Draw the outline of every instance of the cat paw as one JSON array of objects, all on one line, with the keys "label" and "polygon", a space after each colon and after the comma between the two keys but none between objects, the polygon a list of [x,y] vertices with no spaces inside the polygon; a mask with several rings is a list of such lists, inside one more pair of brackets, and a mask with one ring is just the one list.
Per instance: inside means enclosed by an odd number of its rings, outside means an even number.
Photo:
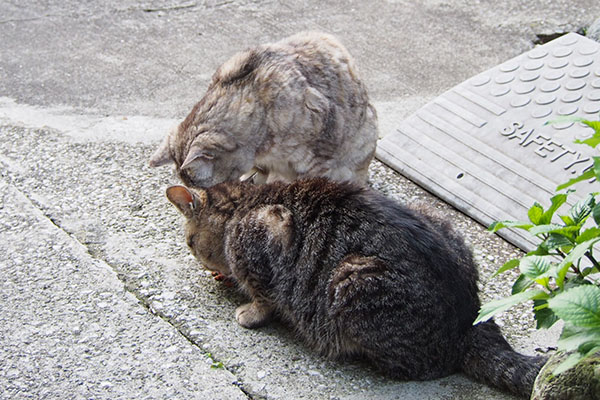
[{"label": "cat paw", "polygon": [[236,319],[241,326],[248,329],[253,329],[265,325],[270,319],[272,311],[270,307],[264,305],[260,306],[255,302],[251,302],[238,307],[235,312]]}]

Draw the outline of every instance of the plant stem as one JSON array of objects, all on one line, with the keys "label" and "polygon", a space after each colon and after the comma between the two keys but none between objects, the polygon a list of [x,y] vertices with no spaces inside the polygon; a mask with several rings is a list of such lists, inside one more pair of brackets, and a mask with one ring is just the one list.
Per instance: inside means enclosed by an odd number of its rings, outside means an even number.
[{"label": "plant stem", "polygon": [[595,259],[589,250],[585,253],[585,255],[592,263],[596,269],[600,270],[600,265]]}]

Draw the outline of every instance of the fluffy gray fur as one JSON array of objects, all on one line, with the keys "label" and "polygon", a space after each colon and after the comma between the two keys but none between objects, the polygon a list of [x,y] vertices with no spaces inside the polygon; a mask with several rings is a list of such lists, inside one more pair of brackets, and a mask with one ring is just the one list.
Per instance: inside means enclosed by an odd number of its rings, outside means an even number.
[{"label": "fluffy gray fur", "polygon": [[195,106],[185,120],[172,130],[151,158],[150,165],[157,166],[174,162],[179,176],[187,186],[208,187],[221,182],[238,178],[253,168],[259,171],[256,181],[261,183],[279,180],[289,182],[300,177],[321,176],[340,181],[345,180],[363,183],[367,180],[369,164],[373,157],[378,136],[376,111],[369,102],[365,86],[359,77],[351,55],[333,36],[316,32],[304,32],[275,43],[263,45],[236,54],[217,70],[205,95]]}]

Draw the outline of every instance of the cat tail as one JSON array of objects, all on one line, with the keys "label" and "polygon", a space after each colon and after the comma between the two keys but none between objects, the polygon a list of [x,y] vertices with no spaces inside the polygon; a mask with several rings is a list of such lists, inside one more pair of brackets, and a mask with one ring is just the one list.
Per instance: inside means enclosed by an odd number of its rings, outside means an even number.
[{"label": "cat tail", "polygon": [[548,358],[540,356],[527,356],[516,352],[506,341],[502,335],[499,328],[494,321],[491,320],[471,327],[464,340],[465,350],[462,362],[462,371],[467,375],[476,380],[509,392],[524,398],[529,398],[537,375]]}]

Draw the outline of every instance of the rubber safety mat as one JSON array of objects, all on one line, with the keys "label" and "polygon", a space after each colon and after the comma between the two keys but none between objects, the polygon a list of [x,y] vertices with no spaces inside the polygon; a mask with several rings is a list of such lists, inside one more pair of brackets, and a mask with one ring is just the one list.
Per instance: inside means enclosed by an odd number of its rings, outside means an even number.
[{"label": "rubber safety mat", "polygon": [[[378,144],[377,157],[396,170],[487,226],[495,220],[527,220],[527,211],[536,200],[546,208],[556,187],[574,177],[592,165],[591,156],[600,152],[585,145],[573,143],[576,138],[582,140],[592,136],[593,130],[585,125],[573,122],[546,124],[560,116],[570,115],[592,120],[600,120],[600,44],[577,34],[570,33],[521,55],[474,77],[451,89],[420,109],[403,122],[396,132],[387,134]],[[530,238],[518,231],[501,230],[500,234],[519,247],[529,251],[534,245]],[[574,186],[579,194],[600,189],[597,182],[582,182]],[[578,200],[576,193],[570,200],[571,204]]]}]

